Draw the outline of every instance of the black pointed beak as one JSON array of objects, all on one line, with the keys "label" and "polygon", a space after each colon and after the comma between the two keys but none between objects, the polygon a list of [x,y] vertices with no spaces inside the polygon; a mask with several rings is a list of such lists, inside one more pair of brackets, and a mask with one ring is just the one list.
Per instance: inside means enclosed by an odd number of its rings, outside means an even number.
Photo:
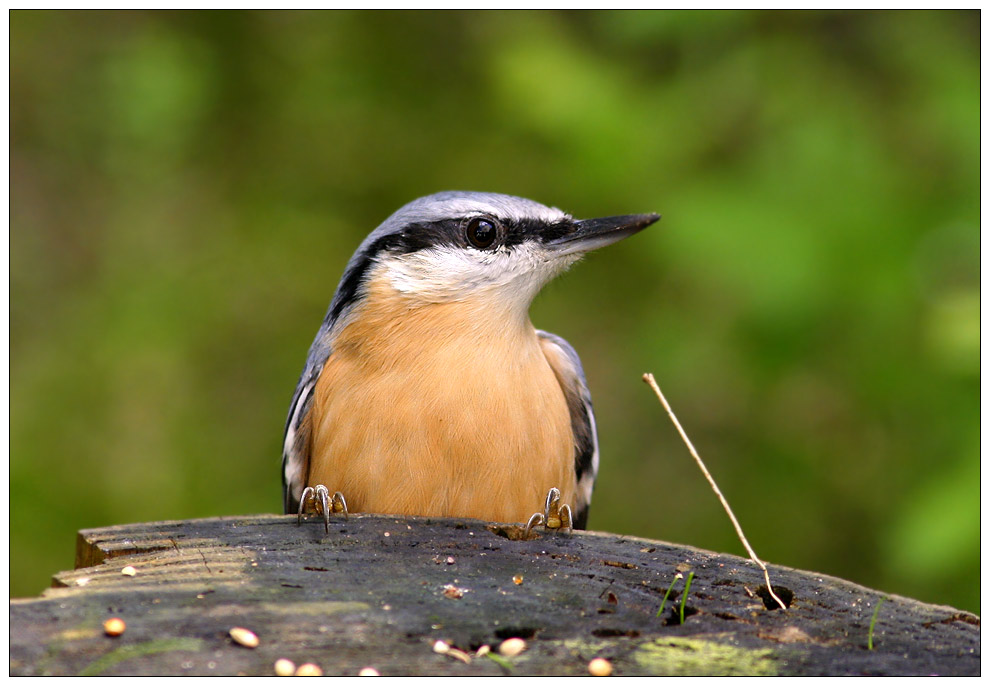
[{"label": "black pointed beak", "polygon": [[547,243],[558,255],[587,252],[617,242],[642,230],[660,219],[660,214],[650,213],[649,214],[629,215],[573,221],[572,231]]}]

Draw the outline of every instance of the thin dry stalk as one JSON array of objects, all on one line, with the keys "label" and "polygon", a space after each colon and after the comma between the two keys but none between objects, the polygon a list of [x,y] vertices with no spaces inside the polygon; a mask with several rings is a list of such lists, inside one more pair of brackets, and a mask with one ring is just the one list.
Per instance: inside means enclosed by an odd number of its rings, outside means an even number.
[{"label": "thin dry stalk", "polygon": [[747,551],[750,558],[763,570],[769,594],[778,604],[780,608],[786,610],[786,606],[774,592],[771,584],[767,567],[758,557],[746,538],[726,499],[721,492],[668,403],[651,373],[643,374],[643,379],[652,389],[662,404],[692,456],[717,496],[734,527],[738,537]]}]

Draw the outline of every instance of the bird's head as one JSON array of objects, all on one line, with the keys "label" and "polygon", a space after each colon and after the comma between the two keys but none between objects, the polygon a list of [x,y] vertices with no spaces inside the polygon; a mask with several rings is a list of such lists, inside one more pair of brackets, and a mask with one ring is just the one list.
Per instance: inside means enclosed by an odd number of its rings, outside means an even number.
[{"label": "bird's head", "polygon": [[657,214],[630,215],[578,221],[562,211],[519,197],[481,192],[443,192],[418,199],[399,209],[366,238],[349,263],[328,314],[330,321],[364,297],[367,283],[384,284],[411,305],[450,302],[473,302],[506,312],[525,315],[532,300],[545,284],[575,262],[586,252],[614,243],[643,229],[659,219]]}]

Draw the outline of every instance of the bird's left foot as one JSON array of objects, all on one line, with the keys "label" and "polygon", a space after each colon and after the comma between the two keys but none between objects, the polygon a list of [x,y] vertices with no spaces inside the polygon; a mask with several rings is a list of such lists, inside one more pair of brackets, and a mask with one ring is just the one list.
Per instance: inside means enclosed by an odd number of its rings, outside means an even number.
[{"label": "bird's left foot", "polygon": [[301,523],[303,515],[313,512],[322,515],[327,533],[329,532],[329,524],[330,512],[342,513],[347,520],[348,512],[346,502],[342,493],[338,491],[331,496],[326,486],[320,484],[314,487],[307,486],[303,491],[299,503],[299,508],[297,516],[297,525]]},{"label": "bird's left foot", "polygon": [[528,539],[531,529],[535,526],[543,525],[546,529],[555,531],[563,529],[569,532],[573,532],[571,507],[567,504],[561,504],[561,498],[560,491],[556,488],[551,488],[547,495],[543,512],[534,513],[530,518],[526,527],[525,534]]}]

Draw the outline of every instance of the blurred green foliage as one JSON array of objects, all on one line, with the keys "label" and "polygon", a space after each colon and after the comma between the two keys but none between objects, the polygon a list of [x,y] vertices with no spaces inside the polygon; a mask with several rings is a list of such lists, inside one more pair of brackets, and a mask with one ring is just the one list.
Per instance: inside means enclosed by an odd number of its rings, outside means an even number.
[{"label": "blurred green foliage", "polygon": [[730,525],[640,375],[653,371],[763,558],[775,563],[827,572],[894,593],[979,610],[979,397],[980,45],[978,12],[629,12],[613,13],[193,12],[18,12],[10,14],[11,228],[10,593],[38,594],[54,572],[71,567],[76,529],[129,522],[280,511],[279,451],[285,412],[306,352],[347,259],[364,235],[405,201],[442,189],[490,190],[527,196],[583,217],[658,210],[665,219],[642,235],[596,254],[545,290],[532,309],[535,325],[568,337],[583,357],[598,412],[602,462],[590,526],[743,554]]}]

